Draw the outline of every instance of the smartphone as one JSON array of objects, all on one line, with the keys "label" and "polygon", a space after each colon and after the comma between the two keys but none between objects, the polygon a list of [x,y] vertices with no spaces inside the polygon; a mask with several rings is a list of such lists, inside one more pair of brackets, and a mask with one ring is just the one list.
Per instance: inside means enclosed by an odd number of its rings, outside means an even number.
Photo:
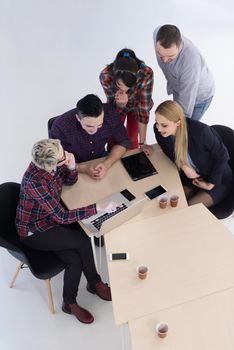
[{"label": "smartphone", "polygon": [[127,253],[110,253],[110,256],[109,257],[111,261],[118,260],[129,260],[129,254]]},{"label": "smartphone", "polygon": [[135,199],[136,198],[129,190],[125,189],[124,190],[120,192],[127,200],[131,201]]},{"label": "smartphone", "polygon": [[164,187],[160,185],[161,186],[158,186],[146,192],[145,191],[145,196],[150,200],[151,200],[161,195],[166,192],[168,191],[164,188]]}]

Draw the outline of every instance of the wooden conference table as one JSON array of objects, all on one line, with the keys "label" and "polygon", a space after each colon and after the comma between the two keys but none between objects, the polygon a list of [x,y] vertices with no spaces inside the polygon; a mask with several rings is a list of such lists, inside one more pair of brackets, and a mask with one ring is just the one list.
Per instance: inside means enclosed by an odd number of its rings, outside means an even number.
[{"label": "wooden conference table", "polygon": [[[164,186],[168,191],[168,195],[173,194],[178,194],[180,198],[179,200],[178,209],[187,206],[187,202],[176,166],[164,155],[160,147],[156,143],[153,147],[153,154],[149,157],[151,162],[153,163],[158,172],[158,174],[136,181],[132,180],[123,166],[120,161],[117,161],[109,170],[104,179],[98,181],[91,178],[85,174],[80,173],[77,183],[72,186],[64,186],[62,193],[62,198],[67,207],[71,209],[88,205],[97,201],[115,192],[119,192],[126,188],[136,196],[136,201],[145,198],[143,193],[159,185]],[[163,210],[159,208],[156,198],[152,201],[146,200],[146,202],[141,213],[127,222],[134,222],[154,215],[158,216],[173,210],[170,206]],[[81,224],[81,225],[87,234],[91,236],[91,240],[96,268],[99,270],[101,269],[101,249],[99,252],[99,256],[100,262],[98,267],[93,235]],[[88,163],[97,164],[102,159],[98,159],[87,162]],[[126,155],[137,153],[140,150],[135,150],[126,152]]]},{"label": "wooden conference table", "polygon": [[[150,314],[138,319],[133,320],[129,322],[129,327],[131,339],[132,350],[154,350],[152,349],[164,350],[233,350],[234,346],[234,287],[224,291],[212,294],[165,310]],[[155,325],[161,321],[167,321],[169,327],[169,331],[167,337],[163,339],[159,338],[155,332]]]},{"label": "wooden conference table", "polygon": [[[70,187],[64,187],[62,195],[63,200],[69,209],[84,206],[94,202],[112,193],[127,188],[140,200],[143,196],[144,192],[158,185],[162,185],[168,189],[169,194],[177,193],[181,199],[177,208],[168,207],[163,210],[159,208],[156,200],[147,202],[141,214],[105,235],[106,252],[128,252],[130,257],[129,261],[108,261],[108,268],[112,293],[114,316],[117,325],[129,323],[133,349],[142,349],[146,350],[155,348],[166,349],[194,350],[200,348],[204,350],[225,348],[229,350],[228,346],[215,347],[210,341],[214,333],[219,345],[221,341],[221,334],[225,336],[224,345],[228,340],[228,333],[233,327],[229,324],[233,316],[234,307],[232,301],[234,282],[234,238],[228,230],[201,204],[192,207],[188,207],[177,170],[173,163],[164,155],[158,145],[154,145],[154,152],[150,159],[159,173],[136,182],[132,181],[119,161],[108,172],[107,176],[102,181],[96,181],[84,174],[80,174],[78,183]],[[155,336],[154,327],[158,320],[163,320],[169,322],[169,333],[166,339],[160,339]],[[136,269],[139,264],[146,264],[150,270],[146,280],[139,280],[136,275]],[[219,337],[215,331],[219,325],[227,321],[227,328],[223,327]],[[204,319],[203,308],[210,311],[210,317]],[[199,340],[201,333],[204,344],[212,345],[201,347]],[[196,347],[192,347],[188,340],[195,338]],[[219,304],[219,300],[224,308],[224,313]],[[204,320],[199,323],[200,317]],[[199,324],[195,330],[196,322]],[[227,311],[230,305],[231,311]],[[127,154],[136,153],[132,151]]]},{"label": "wooden conference table", "polygon": [[[115,192],[121,191],[126,188],[135,195],[137,200],[143,198],[145,192],[159,185],[163,186],[168,190],[168,194],[178,194],[180,198],[178,208],[182,208],[187,206],[187,204],[183,189],[177,169],[173,163],[164,155],[160,147],[157,144],[153,145],[154,152],[149,158],[159,173],[138,181],[133,181],[125,170],[120,161],[117,161],[109,170],[105,178],[99,181],[94,180],[85,174],[79,174],[79,179],[75,185],[71,186],[64,186],[62,194],[62,198],[67,207],[71,209],[88,205],[97,201]],[[175,211],[169,205],[164,211],[158,207],[156,198],[155,199],[146,203],[141,214],[129,221],[134,221],[172,211]],[[101,160],[93,160],[86,163],[97,163]],[[138,152],[137,150],[127,152],[128,155]]]},{"label": "wooden conference table", "polygon": [[[201,203],[193,206],[181,209],[161,216],[148,218],[137,222],[127,224],[123,227],[116,228],[105,236],[106,253],[125,251],[129,253],[130,260],[116,262],[108,261],[108,268],[112,293],[115,322],[119,325],[152,313],[167,309],[234,286],[234,237]],[[136,268],[143,263],[149,270],[147,280],[141,280],[137,278]]]}]

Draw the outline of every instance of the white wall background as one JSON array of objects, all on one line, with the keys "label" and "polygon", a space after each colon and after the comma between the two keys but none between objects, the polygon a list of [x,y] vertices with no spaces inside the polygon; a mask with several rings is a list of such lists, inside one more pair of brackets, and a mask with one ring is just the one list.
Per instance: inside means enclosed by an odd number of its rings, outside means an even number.
[{"label": "white wall background", "polygon": [[[177,25],[183,34],[189,38],[199,47],[207,61],[215,77],[217,89],[212,105],[202,120],[209,124],[219,123],[228,125],[234,128],[233,96],[234,70],[234,4],[232,0],[198,0],[194,1],[176,0],[115,0],[0,0],[0,116],[1,120],[0,145],[1,168],[0,175],[0,182],[9,181],[20,181],[30,159],[30,154],[33,143],[47,136],[47,120],[51,117],[62,113],[75,106],[76,101],[88,93],[97,93],[104,101],[104,95],[98,80],[100,70],[114,59],[117,52],[124,47],[132,48],[155,72],[155,85],[153,98],[156,105],[167,98],[164,78],[157,65],[153,49],[152,32],[156,26],[168,23]],[[155,115],[152,111],[148,135],[148,143],[154,143],[152,128]]]}]

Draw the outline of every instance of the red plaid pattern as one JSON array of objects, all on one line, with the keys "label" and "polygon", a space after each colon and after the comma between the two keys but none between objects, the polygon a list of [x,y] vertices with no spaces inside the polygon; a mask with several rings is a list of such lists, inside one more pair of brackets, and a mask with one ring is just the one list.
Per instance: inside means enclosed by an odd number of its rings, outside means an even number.
[{"label": "red plaid pattern", "polygon": [[[153,86],[153,73],[152,69],[144,64],[141,64],[141,68],[137,71],[137,81],[136,86],[128,90],[128,102],[124,109],[116,108],[121,115],[125,115],[127,112],[131,111],[139,122],[146,124],[149,122],[149,113],[153,106],[152,94]],[[99,77],[102,86],[107,97],[107,102],[111,103],[115,103],[115,93],[117,92],[118,88],[113,80],[112,75],[112,67],[108,66],[103,69]]]},{"label": "red plaid pattern", "polygon": [[96,214],[96,206],[95,204],[82,208],[70,210],[66,210],[60,203],[60,198],[63,184],[70,185],[74,184],[78,178],[77,170],[69,171],[65,165],[58,167],[55,172],[49,173],[42,169],[38,168],[32,161],[25,173],[21,184],[20,197],[17,208],[16,219],[16,224],[20,237],[23,238],[27,236],[29,232],[41,231],[45,231],[57,225],[64,224],[68,224],[79,221],[83,218]]}]

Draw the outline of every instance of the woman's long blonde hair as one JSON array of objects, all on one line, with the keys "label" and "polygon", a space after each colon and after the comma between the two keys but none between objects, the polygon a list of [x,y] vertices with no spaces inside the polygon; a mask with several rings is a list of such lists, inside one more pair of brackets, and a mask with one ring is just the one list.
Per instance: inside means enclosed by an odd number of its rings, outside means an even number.
[{"label": "woman's long blonde hair", "polygon": [[177,128],[175,136],[175,144],[174,148],[175,158],[175,162],[178,168],[181,168],[182,165],[189,165],[188,158],[188,138],[187,125],[185,117],[183,110],[179,104],[175,101],[167,100],[160,104],[156,109],[156,113],[158,113],[170,121],[176,122],[181,121]]}]

